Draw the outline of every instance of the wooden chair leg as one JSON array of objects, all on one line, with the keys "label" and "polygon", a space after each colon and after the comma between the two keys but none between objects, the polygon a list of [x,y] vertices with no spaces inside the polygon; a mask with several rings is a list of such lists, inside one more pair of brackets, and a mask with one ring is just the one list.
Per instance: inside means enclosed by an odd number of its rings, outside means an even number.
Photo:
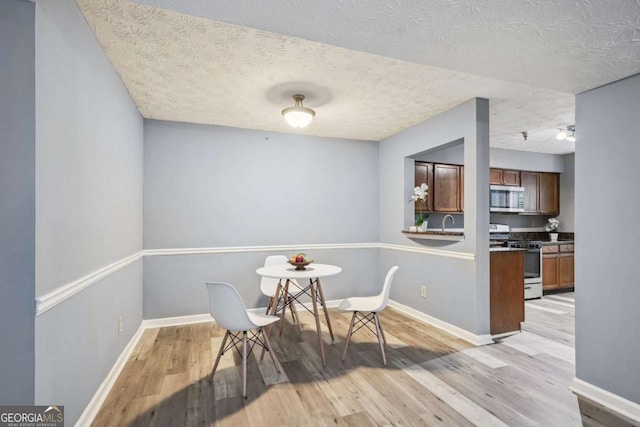
[{"label": "wooden chair leg", "polygon": [[381,328],[380,327],[379,321],[377,313],[373,313],[374,320],[376,328],[377,333],[377,337],[378,339],[384,365],[386,365],[387,364],[385,352],[383,344]]},{"label": "wooden chair leg", "polygon": [[265,314],[269,314],[273,303],[274,297],[271,297],[268,302]]},{"label": "wooden chair leg", "polygon": [[217,356],[211,373],[209,377],[210,380],[212,380],[215,373],[220,360],[221,356],[222,355],[229,335],[230,335],[230,331],[227,330],[225,334],[222,342],[220,346],[219,351]]},{"label": "wooden chair leg", "polygon": [[243,350],[242,359],[243,391],[243,396],[246,400],[247,398],[247,393],[246,389],[247,379],[246,380],[247,372],[247,352],[248,348],[247,335],[247,331],[243,331]]},{"label": "wooden chair leg", "polygon": [[265,333],[264,328],[260,328],[260,332],[261,332],[263,337],[270,356],[278,374],[282,373],[281,372],[279,368],[279,366],[275,359],[271,345],[267,334]]},{"label": "wooden chair leg", "polygon": [[344,361],[346,357],[346,354],[348,346],[350,342],[351,337],[354,324],[357,312],[354,311],[352,317],[349,327],[345,342],[345,344],[341,360]]},{"label": "wooden chair leg", "polygon": [[[271,298],[270,302],[271,306],[271,315],[276,316],[277,314],[277,308],[279,299],[281,293],[284,288],[282,287],[280,282],[279,282],[276,289],[275,295]],[[264,356],[265,352],[264,347],[261,351],[260,361],[263,361]],[[266,335],[269,335],[271,331],[272,325],[269,325],[266,330]],[[266,314],[270,314],[268,307]]]}]

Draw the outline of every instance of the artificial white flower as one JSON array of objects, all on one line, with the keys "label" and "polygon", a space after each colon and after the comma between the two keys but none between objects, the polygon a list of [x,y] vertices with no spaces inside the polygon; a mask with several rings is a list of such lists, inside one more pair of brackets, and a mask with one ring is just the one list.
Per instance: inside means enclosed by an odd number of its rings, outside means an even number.
[{"label": "artificial white flower", "polygon": [[415,202],[417,205],[419,214],[416,220],[416,224],[419,228],[429,216],[429,213],[423,214],[422,209],[426,206],[425,202],[428,194],[428,187],[426,183],[422,183],[420,186],[416,186],[413,191],[413,195],[411,195],[409,202]]},{"label": "artificial white flower", "polygon": [[557,232],[559,225],[560,221],[556,218],[550,218],[548,219],[548,223],[545,227],[545,230],[548,232]]}]

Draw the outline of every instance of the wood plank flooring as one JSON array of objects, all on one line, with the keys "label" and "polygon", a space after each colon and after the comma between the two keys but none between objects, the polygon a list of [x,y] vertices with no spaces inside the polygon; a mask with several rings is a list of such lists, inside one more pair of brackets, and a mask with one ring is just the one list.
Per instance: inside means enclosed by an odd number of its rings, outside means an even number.
[{"label": "wood plank flooring", "polygon": [[499,343],[476,348],[461,340],[388,308],[380,315],[387,339],[387,367],[383,366],[376,337],[363,329],[354,335],[344,364],[340,359],[350,315],[331,309],[330,315],[336,338],[332,345],[324,322],[323,327],[327,364],[323,367],[320,359],[313,317],[301,309],[302,333],[287,318],[283,335],[279,338],[276,327],[270,337],[282,371],[278,376],[269,356],[258,364],[259,352],[252,355],[248,368],[248,400],[241,397],[241,356],[231,350],[223,356],[213,382],[206,380],[224,333],[212,323],[146,330],[94,421],[93,426],[307,426],[315,425],[364,426],[388,425],[497,426],[632,426],[637,424],[616,417],[595,404],[577,398],[568,388],[574,375],[574,301],[571,293],[551,296],[527,302],[523,333],[502,339]]}]

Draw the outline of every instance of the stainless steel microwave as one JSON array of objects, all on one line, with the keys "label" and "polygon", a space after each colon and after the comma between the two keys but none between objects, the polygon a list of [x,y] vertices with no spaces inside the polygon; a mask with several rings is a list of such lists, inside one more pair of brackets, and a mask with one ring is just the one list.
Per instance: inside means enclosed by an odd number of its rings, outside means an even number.
[{"label": "stainless steel microwave", "polygon": [[490,212],[524,212],[524,188],[520,187],[496,185],[490,185]]}]

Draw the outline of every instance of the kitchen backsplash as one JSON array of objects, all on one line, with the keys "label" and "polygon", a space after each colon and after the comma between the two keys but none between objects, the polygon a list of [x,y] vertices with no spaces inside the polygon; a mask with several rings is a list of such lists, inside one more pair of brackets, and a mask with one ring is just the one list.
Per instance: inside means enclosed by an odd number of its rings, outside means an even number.
[{"label": "kitchen backsplash", "polygon": [[490,213],[490,223],[505,224],[509,225],[511,229],[518,228],[539,228],[543,227],[547,224],[547,220],[552,216],[532,215],[502,214],[501,213]]},{"label": "kitchen backsplash", "polygon": [[[509,232],[509,240],[519,240],[550,241],[549,233],[545,231],[543,232]],[[574,232],[560,232],[558,236],[558,240],[569,240],[574,241]]]}]

